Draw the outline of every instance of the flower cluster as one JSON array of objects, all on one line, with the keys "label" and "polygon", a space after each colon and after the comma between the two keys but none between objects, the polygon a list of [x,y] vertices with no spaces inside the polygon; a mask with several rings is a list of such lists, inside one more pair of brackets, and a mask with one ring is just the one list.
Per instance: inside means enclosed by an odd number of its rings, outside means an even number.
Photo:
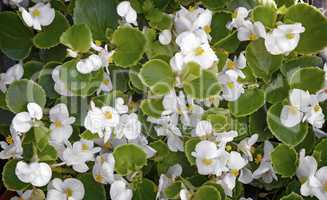
[{"label": "flower cluster", "polygon": [[5,67],[0,74],[0,142],[0,159],[7,160],[3,167],[1,189],[14,200],[42,199],[51,200],[124,200],[141,199],[162,200],[179,199],[183,200],[226,199],[244,200],[261,199],[327,199],[327,128],[325,121],[327,90],[327,18],[313,6],[295,1],[212,1],[208,0],[182,1],[175,0],[167,1],[144,0],[122,1],[109,0],[41,1],[5,0],[0,4],[0,61]]}]

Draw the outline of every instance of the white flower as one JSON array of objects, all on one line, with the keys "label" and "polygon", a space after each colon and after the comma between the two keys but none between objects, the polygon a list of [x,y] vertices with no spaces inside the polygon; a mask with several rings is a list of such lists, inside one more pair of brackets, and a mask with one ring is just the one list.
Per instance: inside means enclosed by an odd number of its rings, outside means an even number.
[{"label": "white flower", "polygon": [[248,16],[249,12],[247,8],[243,7],[239,7],[235,9],[232,17],[232,21],[228,22],[226,26],[227,28],[231,30],[233,28],[238,28],[243,25],[245,20]]},{"label": "white flower", "polygon": [[16,196],[11,198],[10,200],[30,200],[31,198],[31,197],[33,190],[27,190],[24,192],[17,192],[19,196],[19,197]]},{"label": "white flower", "polygon": [[242,84],[238,82],[239,81],[237,79],[238,75],[222,73],[218,75],[218,80],[221,85],[222,85],[223,89],[222,97],[227,101],[235,101],[244,93],[244,89]]},{"label": "white flower", "polygon": [[141,123],[138,119],[138,118],[137,114],[133,113],[129,114],[125,114],[120,117],[120,121],[119,125],[115,128],[115,134],[116,138],[120,139],[124,136],[128,139],[130,140],[135,139],[141,134]]},{"label": "white flower", "polygon": [[83,74],[87,74],[92,72],[95,71],[99,70],[103,65],[101,57],[97,55],[93,54],[91,55],[85,59],[81,59],[76,65],[77,71]]},{"label": "white flower", "polygon": [[22,64],[21,62],[19,63],[14,65],[7,70],[6,73],[1,73],[0,76],[0,89],[3,93],[7,91],[7,85],[9,85],[14,82],[14,81],[19,80],[23,77],[24,71],[24,69]]},{"label": "white flower", "polygon": [[33,125],[33,122],[36,120],[41,120],[43,116],[42,108],[37,104],[35,103],[28,103],[27,108],[28,112],[23,112],[16,114],[12,121],[12,126],[16,132],[25,133],[29,131]]},{"label": "white flower", "polygon": [[113,155],[108,153],[107,153],[97,156],[92,172],[94,179],[98,182],[103,184],[112,183],[114,180],[114,172],[115,160]]},{"label": "white flower", "polygon": [[231,72],[236,73],[238,77],[243,78],[245,78],[245,74],[240,70],[243,69],[246,67],[246,59],[244,55],[244,52],[241,52],[239,56],[240,57],[236,57],[235,55],[233,62],[232,60],[228,58],[225,64],[224,69],[225,73],[230,74]]},{"label": "white flower", "polygon": [[195,134],[196,136],[201,137],[206,136],[212,134],[213,130],[213,128],[211,122],[204,120],[203,120],[199,122],[196,127]]},{"label": "white flower", "polygon": [[326,166],[321,168],[316,172],[316,176],[319,181],[320,181],[321,185],[318,189],[315,188],[314,194],[319,200],[323,200],[327,199],[327,168]]},{"label": "white flower", "polygon": [[76,58],[78,56],[78,52],[71,49],[67,48],[67,53],[68,55],[67,56],[74,58]]},{"label": "white flower", "polygon": [[319,187],[320,186],[320,182],[319,181],[315,175],[318,167],[318,165],[314,157],[310,156],[305,156],[305,151],[303,148],[300,152],[299,165],[296,171],[296,175],[300,181],[301,183],[301,187],[300,191],[303,196],[313,196],[314,194],[315,187]]},{"label": "white flower", "polygon": [[52,171],[49,165],[45,163],[39,163],[35,162],[28,164],[22,161],[19,161],[16,166],[15,173],[19,180],[25,183],[30,183],[34,186],[38,187],[42,187],[48,184],[52,176]]},{"label": "white flower", "polygon": [[133,195],[133,193],[131,189],[127,188],[126,183],[122,180],[117,180],[112,183],[110,189],[110,196],[112,200],[131,200]]},{"label": "white flower", "polygon": [[267,33],[265,40],[265,44],[266,48],[270,53],[274,55],[283,54],[287,55],[296,48],[300,39],[300,33],[304,33],[305,29],[301,24],[302,23],[296,23],[294,24],[286,24],[280,25],[270,33]]},{"label": "white flower", "polygon": [[64,150],[63,155],[63,160],[66,164],[68,166],[72,166],[75,171],[82,173],[86,172],[89,168],[86,164],[85,162],[91,161],[95,161],[94,154],[95,154],[101,151],[101,147],[94,147],[94,145],[93,141],[85,140],[82,140],[75,142],[72,146],[70,145]]},{"label": "white flower", "polygon": [[240,41],[247,41],[251,40],[251,41],[255,40],[259,38],[264,38],[266,37],[266,33],[264,25],[259,21],[253,23],[247,20],[243,22],[243,23],[238,29],[237,36]]},{"label": "white flower", "polygon": [[163,198],[164,194],[164,190],[175,181],[176,178],[182,175],[182,168],[180,164],[176,164],[174,165],[169,167],[166,173],[167,174],[161,174],[159,180],[158,188],[156,198],[156,200],[158,199],[162,200],[166,200],[166,198]]},{"label": "white flower", "polygon": [[237,131],[232,130],[230,131],[218,133],[214,133],[214,136],[217,138],[215,139],[218,143],[219,148],[225,149],[227,143],[233,141],[234,138],[238,136],[238,135]]},{"label": "white flower", "polygon": [[59,94],[63,96],[73,96],[73,93],[67,89],[67,88],[64,82],[62,80],[61,82],[60,75],[60,71],[61,65],[57,66],[54,70],[53,68],[52,74],[52,78],[55,83],[54,88],[55,91]]},{"label": "white flower", "polygon": [[250,137],[248,137],[244,139],[237,145],[239,150],[244,153],[246,157],[249,161],[253,161],[253,157],[251,151],[252,147],[257,141],[259,136],[257,135],[259,134],[255,134]]},{"label": "white flower", "polygon": [[24,21],[28,27],[32,27],[36,30],[41,30],[41,26],[47,26],[51,24],[55,17],[55,11],[52,7],[51,9],[50,3],[46,4],[40,2],[36,4],[33,7],[29,8],[29,11],[25,10],[22,6],[18,9],[22,12],[22,17]]},{"label": "white flower", "polygon": [[267,140],[264,144],[264,154],[263,158],[262,158],[259,166],[253,173],[253,177],[254,179],[258,179],[262,178],[262,180],[266,183],[270,183],[274,180],[272,179],[278,180],[277,176],[276,175],[272,166],[271,160],[271,156],[270,155],[274,148],[272,144]]},{"label": "white flower", "polygon": [[308,122],[315,128],[322,128],[323,125],[325,121],[324,115],[322,111],[322,109],[319,104],[319,100],[317,95],[311,95],[311,99],[309,108],[305,114],[303,118],[303,121],[307,121]]},{"label": "white flower", "polygon": [[73,133],[73,129],[71,125],[75,122],[75,118],[73,117],[69,117],[69,114],[68,109],[66,105],[62,103],[60,103],[51,108],[49,112],[49,118],[52,123],[50,124],[51,133],[50,137],[52,142],[56,144],[62,144],[66,142],[72,134]]},{"label": "white flower", "polygon": [[0,145],[3,150],[0,153],[0,159],[20,158],[22,157],[23,151],[21,138],[19,136],[13,129],[14,128],[10,128],[11,133],[12,134],[6,137],[6,142],[0,142]]},{"label": "white flower", "polygon": [[194,152],[192,152],[192,157],[193,155],[196,159],[196,163],[199,174],[204,175],[210,175],[208,174],[217,175],[215,174],[220,175],[222,172],[227,170],[226,165],[229,157],[228,153],[223,150],[218,150],[217,145],[214,143],[210,141],[202,141],[197,144]]},{"label": "white flower", "polygon": [[79,180],[74,178],[70,178],[66,179],[63,182],[60,178],[56,178],[52,180],[48,186],[47,199],[48,200],[82,200],[84,197],[85,191],[83,183]]},{"label": "white flower", "polygon": [[182,189],[179,194],[181,200],[190,200],[192,196],[192,194],[186,189]]},{"label": "white flower", "polygon": [[282,110],[281,112],[280,119],[282,124],[287,127],[291,127],[295,126],[301,122],[305,113],[302,113],[307,111],[311,102],[311,97],[309,93],[299,89],[292,89],[290,93],[289,102],[290,100],[290,105],[285,105]]},{"label": "white flower", "polygon": [[113,87],[111,79],[109,74],[105,73],[104,76],[104,77],[98,90],[97,91],[97,95],[99,95],[102,91],[107,93],[111,91],[112,91]]},{"label": "white flower", "polygon": [[159,41],[162,45],[166,45],[170,44],[170,43],[172,39],[172,35],[170,30],[166,29],[167,30],[162,30],[164,31],[160,32],[159,37]]},{"label": "white flower", "polygon": [[127,23],[134,24],[135,26],[139,25],[137,23],[137,12],[134,10],[129,1],[121,1],[117,7],[117,11],[118,15],[122,17]]},{"label": "white flower", "polygon": [[13,8],[17,7],[15,6],[19,7],[21,5],[18,5],[24,1],[22,0],[3,0],[3,3],[9,5]]}]

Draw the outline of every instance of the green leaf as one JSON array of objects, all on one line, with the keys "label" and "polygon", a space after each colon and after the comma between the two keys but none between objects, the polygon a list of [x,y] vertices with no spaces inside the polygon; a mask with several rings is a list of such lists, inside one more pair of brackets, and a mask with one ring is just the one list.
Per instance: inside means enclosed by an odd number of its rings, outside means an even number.
[{"label": "green leaf", "polygon": [[195,149],[196,145],[201,141],[199,138],[192,138],[188,140],[187,140],[184,146],[185,156],[186,154],[187,159],[191,165],[192,166],[196,165],[195,164],[195,157],[192,155],[191,154]]},{"label": "green leaf", "polygon": [[61,64],[62,63],[54,62],[50,62],[45,65],[44,65],[43,69],[39,72],[38,83],[45,91],[48,98],[54,99],[58,97],[59,96],[57,92],[54,90],[54,86],[55,84],[53,79],[52,78],[52,72],[54,68]]},{"label": "green leaf", "polygon": [[[212,16],[211,29],[210,35],[212,36],[212,43],[215,43],[229,35],[232,32],[226,28],[226,24],[233,19],[230,13],[221,11],[216,13]],[[208,0],[211,2],[216,2],[214,1]]]},{"label": "green leaf", "polygon": [[217,95],[221,90],[221,88],[216,78],[215,73],[212,72],[208,70],[200,70],[200,74],[197,78],[195,74],[192,74],[193,77],[190,77],[190,73],[187,77],[183,82],[184,88],[185,93],[196,99],[204,99],[213,96]]},{"label": "green leaf", "polygon": [[119,174],[124,176],[141,169],[147,164],[147,155],[143,150],[143,149],[134,144],[124,144],[116,147],[113,153],[115,160],[115,169]]},{"label": "green leaf", "polygon": [[142,183],[138,185],[138,186],[133,192],[133,200],[151,200],[156,199],[156,189],[157,189],[155,184],[151,180],[144,178],[143,177]]},{"label": "green leaf", "polygon": [[149,11],[146,16],[146,19],[150,21],[149,22],[150,26],[156,29],[161,30],[161,31],[166,29],[170,30],[172,26],[172,17],[167,14],[163,12],[156,8]]},{"label": "green leaf", "polygon": [[[57,151],[52,145],[48,144],[47,144],[42,151],[38,150],[37,153],[37,155],[40,161],[47,162],[52,161],[56,161],[58,157],[57,152]],[[25,160],[25,157],[24,158]]]},{"label": "green leaf", "polygon": [[89,140],[94,140],[99,138],[98,134],[95,134],[89,131],[90,130],[85,130],[84,132],[80,134],[80,136],[82,139]]},{"label": "green leaf", "polygon": [[88,25],[92,32],[94,39],[99,40],[106,40],[106,29],[109,28],[113,30],[117,27],[118,17],[116,10],[116,4],[114,0],[76,0],[75,3],[73,19],[75,24],[84,24]]},{"label": "green leaf", "polygon": [[39,151],[44,151],[48,144],[50,134],[50,130],[47,128],[41,126],[39,127],[34,127],[29,131],[32,132],[34,134],[35,144]]},{"label": "green leaf", "polygon": [[209,200],[221,200],[221,196],[219,191],[214,187],[216,186],[208,185],[203,185],[197,190],[193,198],[193,200],[204,200],[202,199]]},{"label": "green leaf", "polygon": [[265,91],[265,95],[266,101],[272,104],[280,102],[284,100],[288,95],[289,87],[287,82],[283,77],[281,74],[278,74],[276,78],[266,87]]},{"label": "green leaf", "polygon": [[147,115],[155,118],[159,118],[164,110],[164,108],[162,104],[162,99],[145,99],[141,101],[141,106],[140,106],[143,113]]},{"label": "green leaf", "polygon": [[27,189],[29,186],[29,184],[21,182],[15,174],[16,164],[17,166],[18,160],[8,160],[4,167],[2,173],[2,181],[4,185],[8,190],[15,191],[19,191]]},{"label": "green leaf", "polygon": [[41,86],[30,80],[23,79],[14,82],[10,85],[6,94],[6,102],[8,107],[12,112],[16,113],[24,111],[28,110],[27,109],[27,104],[33,102],[37,103],[39,105],[43,108],[45,106],[46,102],[46,96],[45,92],[42,88]]},{"label": "green leaf", "polygon": [[84,174],[80,174],[78,177],[79,180],[83,183],[85,191],[85,195],[83,199],[84,200],[95,200],[93,199],[100,200],[106,200],[106,191],[104,185],[99,183],[95,181],[92,175],[92,173],[86,173]]},{"label": "green leaf", "polygon": [[205,7],[209,9],[214,11],[215,10],[219,10],[223,8],[224,8],[225,4],[229,1],[223,0],[203,0],[201,1]]},{"label": "green leaf", "polygon": [[204,184],[207,185],[214,186],[217,190],[218,191],[219,191],[221,198],[219,199],[224,200],[225,200],[226,196],[225,192],[221,185],[220,185],[213,181],[209,181]]},{"label": "green leaf", "polygon": [[0,13],[0,48],[2,52],[12,59],[16,60],[20,60],[26,58],[30,53],[32,45],[32,39],[33,35],[32,31],[23,24],[21,20],[17,14],[13,12],[6,11]]},{"label": "green leaf", "polygon": [[77,71],[76,65],[78,61],[75,59],[64,63],[60,69],[60,78],[68,89],[76,95],[81,96],[88,96],[93,94],[99,87],[103,79],[103,70],[99,70],[88,74],[82,74]]},{"label": "green leaf", "polygon": [[145,37],[142,32],[135,28],[130,27],[126,26],[122,26],[124,27],[120,27],[116,30],[115,31],[112,36],[112,42],[117,48],[113,56],[114,63],[119,66],[124,67],[130,67],[137,64],[137,63],[142,57],[144,53],[145,49],[146,41]]},{"label": "green leaf", "polygon": [[261,78],[267,83],[270,79],[273,73],[274,72],[278,70],[282,64],[283,56],[279,55],[272,55],[266,50],[263,39],[259,39],[259,40],[254,41],[249,44],[246,49],[246,58],[249,66],[256,77]]},{"label": "green leaf", "polygon": [[280,114],[283,106],[279,103],[277,103],[270,107],[267,114],[267,119],[268,127],[272,133],[277,139],[285,144],[294,146],[300,143],[301,143],[306,136],[308,132],[308,127],[307,123],[301,123],[295,126],[290,128],[286,127],[281,123],[280,118]]},{"label": "green leaf", "polygon": [[297,152],[294,150],[295,149],[284,144],[279,144],[271,153],[271,158],[273,167],[275,171],[283,177],[290,177],[294,175],[295,175],[298,164],[298,158]]},{"label": "green leaf", "polygon": [[171,184],[166,188],[164,190],[164,194],[166,198],[171,199],[177,199],[179,198],[179,194],[182,188],[183,183],[181,181],[177,181]]},{"label": "green leaf", "polygon": [[272,136],[268,128],[267,127],[267,121],[262,119],[266,119],[266,110],[265,112],[264,108],[262,108],[260,109],[251,115],[249,117],[249,132],[252,133],[257,133],[259,136],[259,140],[262,141],[263,141],[272,137]]},{"label": "green leaf", "polygon": [[319,166],[326,166],[327,164],[327,139],[324,139],[320,141],[316,146],[314,150],[314,153],[313,154],[319,164]]},{"label": "green leaf", "polygon": [[321,58],[317,56],[300,56],[286,61],[281,67],[280,69],[283,75],[287,77],[291,77],[291,74],[295,72],[297,70],[302,67],[317,66],[322,67],[323,65],[323,63],[322,58]]},{"label": "green leaf", "polygon": [[45,195],[43,191],[40,189],[34,188],[32,191],[32,193],[30,197],[30,199],[37,200],[43,200],[45,199]]},{"label": "green leaf", "polygon": [[240,42],[237,37],[237,31],[235,31],[229,34],[225,37],[215,43],[214,44],[214,48],[219,48],[223,49],[228,52],[233,52],[237,50],[240,44]]},{"label": "green leaf", "polygon": [[270,6],[265,6],[261,5],[254,8],[251,14],[251,17],[253,21],[259,21],[263,23],[263,25],[268,26],[266,27],[274,28],[277,17],[277,12],[275,8]]},{"label": "green leaf", "polygon": [[284,6],[289,7],[295,4],[296,3],[298,2],[295,0],[275,0],[276,3],[278,7],[280,7]]},{"label": "green leaf", "polygon": [[163,95],[167,93],[173,88],[174,84],[174,74],[170,66],[165,61],[158,59],[154,59],[145,63],[141,69],[139,74],[141,79],[145,85],[149,87],[153,93],[160,95]]},{"label": "green leaf", "polygon": [[151,143],[150,146],[157,151],[156,152],[156,153],[154,157],[152,158],[156,161],[160,161],[166,158],[170,151],[166,143],[165,144],[162,140],[158,140],[156,141]]},{"label": "green leaf", "polygon": [[315,53],[320,51],[327,46],[327,19],[321,12],[321,11],[314,7],[304,3],[299,3],[290,7],[286,13],[284,19],[285,23],[294,23],[298,22],[302,24],[305,28],[305,32],[300,34],[300,40],[298,45],[295,50],[300,53],[305,54],[310,54]]},{"label": "green leaf", "polygon": [[228,106],[232,114],[236,117],[242,117],[247,116],[255,112],[263,106],[265,102],[264,93],[262,90],[258,89],[247,89],[244,94],[241,95],[236,101],[228,103]]},{"label": "green leaf", "polygon": [[62,34],[60,38],[60,42],[69,48],[75,51],[84,53],[89,51],[88,50],[90,49],[92,40],[92,34],[88,26],[84,24],[80,24],[78,25],[74,25],[69,28]]},{"label": "green leaf", "polygon": [[35,35],[33,39],[33,42],[36,47],[44,49],[45,48],[50,48],[55,46],[59,44],[60,42],[60,37],[61,35],[69,26],[68,20],[65,17],[65,16],[58,11],[56,11],[54,20],[49,26],[45,26],[42,30],[42,31]]},{"label": "green leaf", "polygon": [[298,194],[293,192],[287,195],[282,197],[281,200],[303,200],[302,196],[301,196]]},{"label": "green leaf", "polygon": [[299,69],[294,72],[290,78],[289,83],[290,87],[292,88],[296,88],[304,90],[307,90],[311,93],[315,93],[320,90],[324,86],[325,78],[325,72],[321,69],[317,67],[305,67]]}]

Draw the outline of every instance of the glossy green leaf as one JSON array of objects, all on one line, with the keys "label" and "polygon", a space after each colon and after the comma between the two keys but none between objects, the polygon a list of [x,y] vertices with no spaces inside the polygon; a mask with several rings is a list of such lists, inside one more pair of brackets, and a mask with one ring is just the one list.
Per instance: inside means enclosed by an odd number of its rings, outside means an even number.
[{"label": "glossy green leaf", "polygon": [[16,60],[20,60],[26,58],[30,54],[31,48],[33,44],[32,41],[33,33],[29,28],[25,26],[17,14],[13,12],[5,11],[0,13],[0,48],[3,53],[12,59]]},{"label": "glossy green leaf", "polygon": [[294,175],[295,175],[298,164],[298,157],[297,153],[293,148],[288,146],[284,144],[279,144],[271,153],[271,158],[273,167],[276,172],[277,173],[284,177],[290,177]]},{"label": "glossy green leaf", "polygon": [[203,185],[198,189],[194,195],[193,200],[204,200],[202,199],[211,200],[221,200],[221,196],[219,192],[214,186],[210,185]]},{"label": "glossy green leaf", "polygon": [[141,169],[142,168],[147,164],[147,155],[143,150],[143,149],[134,144],[122,144],[124,145],[117,146],[114,150],[113,154],[115,159],[115,171],[119,173],[121,175],[126,175],[131,174],[131,173]]},{"label": "glossy green leaf", "polygon": [[6,94],[6,102],[8,107],[11,111],[16,113],[24,111],[28,110],[27,109],[27,104],[31,102],[35,102],[36,103],[42,107],[44,107],[46,103],[46,96],[45,92],[42,88],[41,86],[30,80],[23,79],[21,80],[16,81],[10,85]]},{"label": "glossy green leaf", "polygon": [[278,74],[276,78],[269,84],[267,88],[265,88],[265,95],[266,101],[272,104],[280,102],[289,96],[288,95],[289,87],[287,82],[281,74]]},{"label": "glossy green leaf", "polygon": [[[226,24],[233,19],[230,13],[225,12],[221,11],[222,12],[217,12],[212,16],[211,29],[210,35],[212,36],[212,43],[215,43],[229,35],[232,32],[226,28]],[[214,2],[216,1],[208,0],[208,2]]]},{"label": "glossy green leaf", "polygon": [[282,197],[281,200],[303,200],[302,196],[296,193],[293,192],[287,195]]},{"label": "glossy green leaf", "polygon": [[112,42],[117,48],[113,56],[113,60],[116,65],[123,67],[130,67],[137,64],[137,63],[142,57],[145,50],[146,41],[145,37],[142,32],[135,28],[130,27],[126,26],[122,26],[124,27],[120,27],[113,33],[112,38]]},{"label": "glossy green leaf", "polygon": [[313,154],[319,164],[319,166],[326,166],[327,164],[327,139],[324,139],[320,141],[316,146],[314,150],[314,153]]},{"label": "glossy green leaf", "polygon": [[192,155],[191,154],[195,149],[196,145],[201,141],[199,138],[192,138],[188,140],[187,140],[184,146],[184,148],[185,154],[188,160],[191,165],[191,166],[195,165],[195,157]]},{"label": "glossy green leaf", "polygon": [[321,50],[327,46],[327,19],[321,12],[321,11],[314,7],[304,3],[298,3],[298,4],[291,6],[286,13],[284,19],[285,23],[295,23],[300,22],[305,28],[305,32],[300,34],[300,40],[298,45],[295,50],[300,53],[309,54],[317,52]]},{"label": "glossy green leaf", "polygon": [[281,123],[280,119],[280,115],[282,108],[282,104],[278,103],[270,107],[267,114],[267,121],[269,129],[272,133],[277,139],[285,144],[294,146],[298,144],[303,141],[303,140],[306,136],[308,132],[308,125],[305,123],[301,123],[295,126],[290,128],[286,127]]},{"label": "glossy green leaf", "polygon": [[289,80],[289,84],[291,88],[296,88],[309,91],[311,93],[315,93],[321,89],[323,88],[325,80],[325,72],[321,69],[317,67],[305,67],[297,70],[293,73]]},{"label": "glossy green leaf", "polygon": [[83,199],[84,200],[95,200],[93,199],[100,200],[106,200],[106,191],[104,185],[99,183],[94,180],[92,173],[83,173],[85,174],[80,174],[78,177],[79,180],[83,183],[85,191],[85,195]]},{"label": "glossy green leaf", "polygon": [[91,0],[93,1],[85,0],[76,0],[75,3],[73,19],[75,24],[86,24],[91,29],[94,39],[101,40],[106,40],[106,29],[110,28],[114,30],[117,26],[118,20],[118,16],[116,10],[116,1],[112,0]]},{"label": "glossy green leaf", "polygon": [[251,14],[251,17],[253,21],[259,21],[263,23],[263,25],[267,26],[271,28],[272,28],[276,25],[275,24],[277,17],[277,10],[273,7],[269,6],[265,6],[261,5],[254,8]]},{"label": "glossy green leaf", "polygon": [[159,118],[164,110],[164,108],[162,104],[162,99],[146,99],[141,102],[141,106],[140,106],[143,113],[147,115],[155,118]]},{"label": "glossy green leaf", "polygon": [[90,49],[92,40],[92,34],[88,26],[84,24],[80,24],[78,25],[74,25],[69,28],[62,34],[60,38],[60,42],[69,48],[75,51],[85,53],[83,52],[87,52]]},{"label": "glossy green leaf", "polygon": [[261,39],[254,41],[249,44],[246,49],[246,56],[248,65],[251,69],[253,73],[256,77],[261,78],[266,82],[267,82],[271,79],[272,73],[278,70],[282,64],[282,59],[284,58],[280,55],[272,55],[268,52],[267,52],[266,48],[262,39]]},{"label": "glossy green leaf", "polygon": [[224,0],[203,0],[201,1],[205,7],[211,10],[219,10],[223,8],[228,1]]},{"label": "glossy green leaf", "polygon": [[141,182],[133,192],[133,200],[152,200],[156,198],[157,186],[156,188],[155,182],[154,184],[151,180],[144,178],[143,177],[142,184]]},{"label": "glossy green leaf", "polygon": [[54,62],[50,62],[45,65],[44,65],[43,69],[39,72],[38,83],[45,91],[48,98],[54,99],[58,97],[59,95],[54,89],[54,85],[55,85],[54,81],[52,78],[52,72],[54,68],[61,64],[62,63]]},{"label": "glossy green leaf", "polygon": [[165,187],[164,193],[165,197],[167,197],[169,199],[178,199],[179,197],[180,189],[181,191],[182,187],[183,183],[181,181],[177,181],[173,183],[166,188]]},{"label": "glossy green leaf", "polygon": [[16,164],[17,166],[18,160],[8,160],[4,167],[2,173],[2,181],[5,187],[9,190],[14,191],[18,191],[27,189],[27,186],[28,188],[30,184],[25,183],[21,182],[15,174]]},{"label": "glossy green leaf", "polygon": [[49,26],[45,26],[42,30],[42,31],[35,35],[33,39],[33,42],[36,47],[41,48],[50,48],[55,46],[59,44],[60,42],[60,37],[63,32],[69,27],[69,25],[68,21],[65,16],[58,11],[56,11],[54,20],[53,21]]},{"label": "glossy green leaf", "polygon": [[31,60],[33,61],[29,61],[23,64],[24,72],[23,78],[34,80],[36,80],[38,78],[38,74],[41,69],[43,68],[43,63],[40,63],[42,62]]},{"label": "glossy green leaf", "polygon": [[245,93],[240,96],[236,101],[228,103],[228,106],[232,114],[236,117],[243,117],[252,114],[263,106],[265,102],[264,93],[262,90],[258,89],[249,89],[245,91]]}]

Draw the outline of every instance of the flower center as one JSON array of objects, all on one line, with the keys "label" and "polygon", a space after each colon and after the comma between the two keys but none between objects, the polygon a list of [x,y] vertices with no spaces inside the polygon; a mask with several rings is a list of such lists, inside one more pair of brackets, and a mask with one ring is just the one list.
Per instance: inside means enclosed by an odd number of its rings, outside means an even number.
[{"label": "flower center", "polygon": [[11,135],[10,135],[6,137],[6,142],[10,145],[14,143],[13,139]]},{"label": "flower center", "polygon": [[110,84],[110,81],[106,79],[102,81],[103,84],[107,86]]},{"label": "flower center", "polygon": [[262,155],[261,154],[257,154],[255,159],[255,163],[258,164],[262,161]]},{"label": "flower center", "polygon": [[188,10],[192,12],[193,11],[195,10],[195,6],[190,6],[189,5]]},{"label": "flower center", "polygon": [[108,65],[109,64],[113,63],[113,59],[112,56],[109,56],[107,60],[108,61]]},{"label": "flower center", "polygon": [[104,144],[103,147],[103,148],[107,149],[111,149],[112,147],[112,145],[108,142]]},{"label": "flower center", "polygon": [[210,33],[212,30],[210,26],[209,25],[205,25],[204,28],[203,28],[206,33]]},{"label": "flower center", "polygon": [[57,120],[54,122],[54,126],[57,128],[61,128],[62,126],[62,122],[59,120]]},{"label": "flower center", "polygon": [[204,53],[204,49],[201,47],[199,47],[195,49],[195,55],[198,56],[202,55]]},{"label": "flower center", "polygon": [[231,145],[227,145],[226,147],[226,151],[230,152],[232,150],[232,146]]},{"label": "flower center", "polygon": [[96,175],[95,178],[96,181],[99,182],[103,182],[104,178],[104,177],[100,175]]},{"label": "flower center", "polygon": [[214,159],[208,159],[204,158],[203,160],[202,158],[202,163],[207,166],[211,165],[214,161],[212,160]]},{"label": "flower center", "polygon": [[323,186],[324,192],[327,192],[327,182],[325,182]]},{"label": "flower center", "polygon": [[228,82],[226,85],[229,89],[233,89],[235,86],[233,82]]},{"label": "flower center", "polygon": [[255,34],[251,33],[249,36],[249,40],[251,40],[252,41],[257,39],[257,36]]},{"label": "flower center", "polygon": [[108,111],[110,112],[105,112],[105,114],[104,115],[106,119],[111,120],[112,118],[112,112]]},{"label": "flower center", "polygon": [[101,46],[101,44],[102,44],[100,40],[95,40],[96,47],[97,46]]},{"label": "flower center", "polygon": [[233,169],[232,168],[231,173],[234,177],[237,177],[239,174],[239,170],[235,169]]},{"label": "flower center", "polygon": [[32,15],[34,17],[38,17],[42,14],[41,13],[38,9],[34,9],[36,10],[33,10]]},{"label": "flower center", "polygon": [[71,188],[67,188],[65,191],[65,192],[67,196],[67,197],[71,197],[73,194],[73,190]]},{"label": "flower center", "polygon": [[287,39],[291,40],[292,39],[295,37],[295,34],[291,33],[287,33],[286,35]]},{"label": "flower center", "polygon": [[89,146],[86,144],[82,144],[82,150],[84,151],[88,151],[89,150]]},{"label": "flower center", "polygon": [[318,104],[314,106],[314,110],[315,112],[319,112],[321,109],[321,108]]},{"label": "flower center", "polygon": [[236,67],[236,62],[229,60],[227,60],[226,65],[227,68],[230,69],[235,69]]}]

